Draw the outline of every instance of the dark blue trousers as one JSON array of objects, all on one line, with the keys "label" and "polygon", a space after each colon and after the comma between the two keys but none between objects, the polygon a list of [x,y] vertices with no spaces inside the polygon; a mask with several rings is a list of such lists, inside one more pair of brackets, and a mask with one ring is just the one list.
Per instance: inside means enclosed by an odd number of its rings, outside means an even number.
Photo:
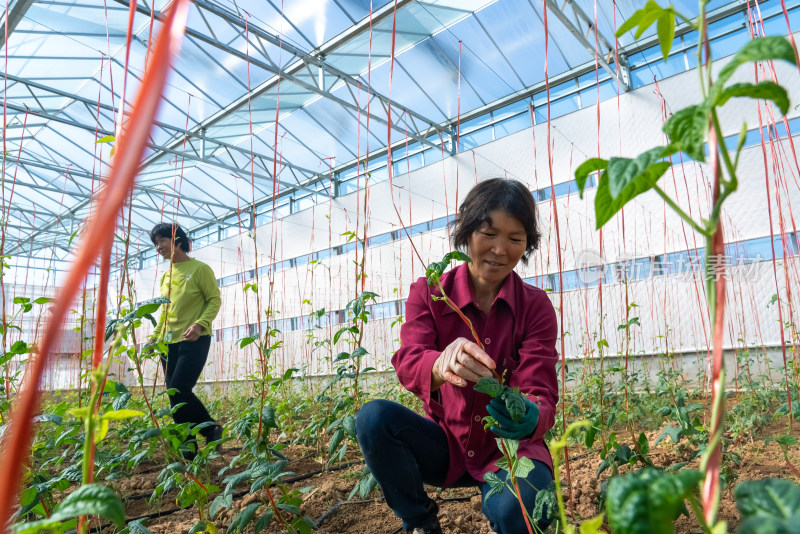
[{"label": "dark blue trousers", "polygon": [[[439,487],[444,483],[449,465],[449,452],[446,434],[439,425],[394,402],[385,400],[373,400],[363,405],[356,419],[356,433],[366,462],[382,489],[387,503],[402,521],[404,529],[429,528],[437,523],[437,507],[424,490],[423,483]],[[508,487],[500,494],[485,498],[490,489],[489,483],[476,480],[467,473],[455,485],[460,487],[479,486],[482,493],[482,510],[497,534],[520,534],[527,531],[518,500]],[[547,488],[553,479],[550,469],[545,463],[534,460],[535,468],[526,479],[519,479],[518,483],[527,511],[532,512],[538,490]],[[549,520],[540,522],[539,527],[543,530],[549,525]],[[497,475],[505,481],[506,472],[500,469]]]},{"label": "dark blue trousers", "polygon": [[[176,393],[169,396],[171,407],[184,403],[175,412],[173,416],[175,423],[190,423],[194,425],[210,421],[214,421],[200,399],[193,393],[193,389],[206,363],[210,346],[211,339],[210,335],[200,336],[195,342],[183,341],[168,345],[168,353],[166,357],[162,356],[161,361],[165,374],[165,381],[167,389],[177,389]],[[213,426],[208,426],[199,431],[207,440],[213,432]]]}]

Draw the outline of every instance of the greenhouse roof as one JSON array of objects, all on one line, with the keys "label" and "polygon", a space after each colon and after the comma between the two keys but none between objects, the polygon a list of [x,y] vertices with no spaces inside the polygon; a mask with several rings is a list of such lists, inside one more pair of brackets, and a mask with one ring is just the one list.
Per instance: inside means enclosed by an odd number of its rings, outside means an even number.
[{"label": "greenhouse roof", "polygon": [[[376,158],[386,155],[390,122],[392,147],[458,149],[452,138],[466,124],[487,124],[491,113],[542,91],[545,73],[543,4],[526,0],[399,0],[392,3],[351,0],[194,0],[191,6],[185,40],[164,92],[164,97],[132,202],[131,233],[134,244],[150,247],[147,232],[155,221],[176,219],[190,231],[227,223],[253,203],[266,207],[255,215],[268,218],[273,194],[282,199],[339,194],[337,185],[367,154]],[[94,143],[97,139],[114,134],[124,85],[128,111],[148,61],[148,41],[157,34],[166,2],[137,1],[127,81],[123,84],[129,0],[11,0],[8,19],[5,199],[13,199],[7,223],[6,254],[26,258],[66,260],[71,242],[91,208],[91,196],[107,173],[112,143]],[[644,3],[637,0],[546,0],[550,38],[547,67],[551,84],[595,74],[595,36],[593,24],[596,19],[599,75],[611,84],[614,67],[614,28]],[[635,41],[631,32],[619,40],[623,66],[634,53],[656,45],[652,29]],[[710,1],[708,8],[717,21],[745,11],[745,1]],[[694,16],[697,8],[694,0],[678,0],[677,9]],[[622,92],[632,84],[630,74],[622,69]],[[390,61],[394,35],[395,61]],[[256,222],[248,213],[246,225]],[[733,24],[743,28],[743,17]]]}]

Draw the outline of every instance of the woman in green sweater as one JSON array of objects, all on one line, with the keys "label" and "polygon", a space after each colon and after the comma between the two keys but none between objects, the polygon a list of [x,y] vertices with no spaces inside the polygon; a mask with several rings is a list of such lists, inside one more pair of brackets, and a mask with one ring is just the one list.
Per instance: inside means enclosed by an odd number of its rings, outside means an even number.
[{"label": "woman in green sweater", "polygon": [[[161,296],[170,298],[170,303],[164,306],[157,326],[151,338],[152,342],[164,339],[168,346],[168,353],[160,357],[165,374],[166,388],[178,390],[169,397],[172,407],[182,404],[173,414],[175,423],[188,423],[192,426],[207,422],[216,423],[203,404],[192,391],[206,363],[211,341],[211,323],[218,313],[221,305],[220,293],[214,273],[208,265],[189,257],[190,243],[186,234],[177,224],[160,223],[156,225],[149,234],[159,256],[171,261],[170,269],[162,275],[160,286]],[[200,431],[208,443],[222,438],[222,427],[218,424],[204,426]],[[184,451],[184,458],[193,459],[195,455],[196,440],[189,440],[190,449]]]}]

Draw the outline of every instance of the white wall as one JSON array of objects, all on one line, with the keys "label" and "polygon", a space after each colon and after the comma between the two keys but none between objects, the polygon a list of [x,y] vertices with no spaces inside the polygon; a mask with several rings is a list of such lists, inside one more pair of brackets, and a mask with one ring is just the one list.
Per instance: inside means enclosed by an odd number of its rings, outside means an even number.
[{"label": "white wall", "polygon": [[[709,335],[702,284],[697,280],[676,275],[602,287],[603,325],[601,333],[598,288],[550,294],[555,306],[563,308],[566,356],[573,359],[595,354],[596,341],[602,337],[609,341],[608,355],[624,350],[624,337],[616,328],[625,318],[626,300],[637,304],[630,316],[640,316],[641,327],[632,327],[631,353],[705,352]],[[406,226],[451,214],[475,182],[500,175],[521,180],[534,190],[551,184],[547,153],[548,125],[541,124],[394,179],[394,190],[387,181],[369,187],[367,236],[401,228],[392,200]],[[346,242],[342,231],[364,232],[364,190],[326,202],[256,229],[257,257],[253,241],[245,233],[193,252],[195,257],[210,264],[219,278],[248,269],[266,264]],[[777,155],[756,146],[743,150],[739,167],[739,191],[727,201],[724,218],[726,242],[770,235],[764,166],[769,172],[775,233],[780,233],[774,188],[776,168],[787,181],[788,197],[782,191],[783,221],[789,221],[790,205],[798,205],[800,174],[787,139],[777,145]],[[610,261],[702,247],[702,239],[668,210],[661,198],[651,191],[639,197],[625,209],[624,240],[620,214],[603,229],[603,256]],[[776,286],[771,261],[731,269],[726,348],[780,344],[777,305],[767,305],[773,293],[786,294],[783,264],[778,261]],[[361,288],[354,282],[354,253],[330,258],[314,269],[308,265],[275,274],[271,305],[284,317],[294,317],[320,308],[341,309]],[[660,129],[664,118],[655,85],[646,86],[600,104],[600,156],[630,156],[666,142]],[[598,155],[597,108],[592,106],[551,121],[552,177],[555,184],[572,180],[574,169],[586,158]],[[410,283],[425,272],[406,239],[367,249],[366,289],[378,293],[381,301],[405,297]],[[600,235],[594,228],[594,190],[581,199],[575,194],[557,199],[563,270],[575,269],[582,250],[600,251]],[[676,166],[658,184],[697,218],[708,213],[711,197],[708,167],[691,162]],[[257,369],[252,347],[240,351],[236,342],[214,343],[205,379],[242,379]],[[312,352],[304,331],[284,333],[283,345],[270,362],[280,369],[305,365],[314,373],[332,372],[322,351]],[[543,238],[541,250],[519,272],[522,277],[558,272],[555,224],[550,201],[538,204]],[[242,294],[242,283],[222,288],[223,306],[214,326],[222,328],[263,319],[253,293]],[[399,328],[388,319],[371,322],[363,345],[371,352],[369,364],[385,369],[398,345]],[[661,80],[657,85],[669,113],[699,100],[695,70]],[[721,110],[721,122],[727,136],[738,132],[743,121],[751,128],[759,126],[756,103],[735,98]],[[437,260],[450,249],[444,229],[412,238],[425,263]],[[155,283],[165,267],[165,262],[137,273],[135,283],[139,299],[153,297]],[[795,67],[778,64],[778,79],[789,91],[793,103],[800,103],[800,78]],[[795,307],[798,303],[797,256],[786,266]],[[735,81],[752,81],[752,67],[740,68]],[[260,310],[267,308],[268,281],[262,278]],[[336,326],[323,329],[321,337],[331,338]],[[800,115],[792,106],[789,118]],[[717,71],[727,60],[714,64]]]}]

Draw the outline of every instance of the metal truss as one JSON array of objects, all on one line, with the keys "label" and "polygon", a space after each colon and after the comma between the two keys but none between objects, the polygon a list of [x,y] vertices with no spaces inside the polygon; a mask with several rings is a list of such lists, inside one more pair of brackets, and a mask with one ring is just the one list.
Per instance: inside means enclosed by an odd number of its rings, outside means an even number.
[{"label": "metal truss", "polygon": [[[627,70],[627,62],[624,55],[620,53],[620,71],[618,72],[609,65],[611,54],[615,48],[607,38],[597,29],[597,37],[600,45],[604,48],[605,52],[598,49],[586,39],[586,35],[596,30],[593,22],[574,0],[565,0],[563,8],[559,6],[555,0],[546,0],[548,9],[569,31],[573,36],[591,55],[595,55],[598,63],[611,77],[619,80],[620,87],[626,92],[631,89],[630,80]],[[568,5],[572,10],[574,19],[569,18],[565,9]],[[587,25],[586,30],[582,28],[581,22]]]},{"label": "metal truss", "polygon": [[[187,129],[157,121],[149,147],[153,152],[143,163],[132,207],[142,220],[149,214],[161,214],[165,198],[176,204],[176,215],[199,223],[193,230],[220,223],[237,212],[236,208],[210,196],[201,198],[171,191],[166,183],[170,172],[175,173],[168,160],[182,159],[196,178],[193,185],[202,188],[202,180],[214,180],[214,186],[237,195],[222,178],[232,175],[248,179],[252,173],[257,196],[240,211],[245,211],[286,195],[327,194],[319,182],[331,181],[332,194],[336,194],[338,175],[368,159],[379,157],[412,141],[440,149],[443,143],[455,152],[454,118],[438,123],[382,95],[360,78],[360,72],[346,73],[329,63],[345,46],[394,13],[392,1],[318,48],[295,26],[297,32],[309,45],[309,52],[264,28],[246,12],[237,12],[207,0],[194,0],[191,7],[199,15],[185,37],[230,78],[243,95],[224,106],[190,79],[190,73],[176,71],[176,75],[221,110]],[[16,122],[8,125],[9,141],[20,142],[20,134],[35,142],[37,134],[48,131],[64,139],[66,148],[45,146],[33,156],[28,150],[18,164],[31,180],[17,179],[18,194],[37,209],[13,209],[8,228],[30,235],[6,249],[7,254],[30,254],[55,246],[62,247],[91,208],[91,190],[85,182],[95,175],[77,161],[93,161],[94,154],[52,125],[60,124],[101,135],[112,135],[116,108],[44,83],[7,74],[9,89],[24,87],[40,109],[27,110],[19,96],[8,98],[8,110],[19,115],[28,111],[30,123],[24,133]],[[286,83],[295,91],[293,104],[283,109],[279,119],[322,98],[337,104],[354,121],[367,118],[367,100],[371,110],[368,119],[400,134],[391,146],[383,146],[358,159],[351,153],[354,159],[321,172],[281,159],[277,163],[271,150],[252,151],[214,136],[214,130],[235,120],[247,122],[248,103],[285,92]],[[619,50],[619,78],[613,60],[613,40],[598,32],[598,64],[618,81],[622,90],[631,89],[626,56],[655,44],[655,38],[645,38]],[[596,48],[586,37],[594,31],[594,24],[574,0],[563,0],[563,8],[554,0],[546,0],[549,9],[593,57]],[[271,75],[248,94],[247,87],[218,58],[208,52],[209,46]],[[459,116],[465,122],[545,90],[543,81]],[[60,214],[38,204],[28,196],[35,192],[56,195],[60,193],[71,199]],[[572,79],[595,69],[595,60],[549,78],[552,85]],[[9,33],[13,30],[35,0],[16,0],[9,14]],[[710,22],[743,10],[747,0],[737,0],[707,15]],[[521,78],[482,22],[475,19],[521,82]],[[114,0],[121,5],[137,2],[136,9],[149,18],[151,7],[134,0]],[[293,132],[288,135],[312,155],[318,153]],[[280,167],[279,190],[273,191],[272,165]],[[67,103],[55,109],[46,106],[58,98],[67,98]],[[397,0],[398,11],[414,4],[417,0]],[[69,180],[74,190],[59,188],[57,180]],[[676,27],[676,37],[690,31],[686,24]],[[165,100],[166,105],[183,112],[185,106]],[[421,33],[405,32],[421,41],[431,36]],[[321,129],[333,135],[321,122],[311,115]],[[133,229],[146,234],[148,230],[134,223]],[[17,163],[14,157],[6,161],[7,169]],[[275,122],[259,122],[259,129]],[[112,90],[97,79],[104,91]],[[155,12],[155,18],[161,20],[163,14]],[[389,58],[373,56],[378,62]],[[243,52],[246,43],[251,53]],[[120,67],[118,58],[110,59]]]},{"label": "metal truss", "polygon": [[6,16],[4,15],[0,20],[0,50],[4,47],[9,38],[16,28],[18,24],[30,7],[34,2],[34,0],[18,0],[10,7],[7,19],[8,35],[6,35]]}]

